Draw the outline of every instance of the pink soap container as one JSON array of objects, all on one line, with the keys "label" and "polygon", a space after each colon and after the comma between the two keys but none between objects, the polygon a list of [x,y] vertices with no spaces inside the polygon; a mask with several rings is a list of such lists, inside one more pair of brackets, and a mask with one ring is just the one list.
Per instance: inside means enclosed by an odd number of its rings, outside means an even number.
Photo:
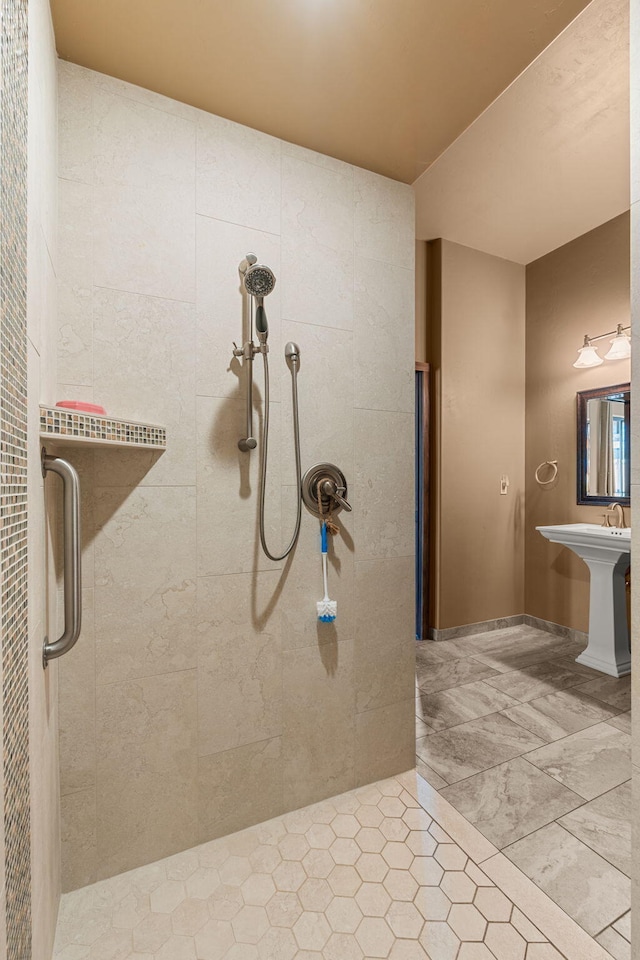
[{"label": "pink soap container", "polygon": [[106,416],[106,409],[100,405],[87,402],[72,400],[64,400],[56,403],[56,407],[68,409],[100,416]]}]

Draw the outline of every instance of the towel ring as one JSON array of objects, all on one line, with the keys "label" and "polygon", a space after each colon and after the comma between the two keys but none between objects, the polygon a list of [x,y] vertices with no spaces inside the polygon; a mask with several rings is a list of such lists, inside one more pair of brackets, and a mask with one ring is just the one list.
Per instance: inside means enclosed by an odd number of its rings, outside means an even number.
[{"label": "towel ring", "polygon": [[[535,479],[539,485],[547,485],[553,482],[556,478],[558,474],[558,460],[548,461],[548,460],[541,463],[537,468],[535,472]],[[546,480],[541,480],[539,474],[542,469],[547,466],[551,467],[553,471],[552,476]]]}]

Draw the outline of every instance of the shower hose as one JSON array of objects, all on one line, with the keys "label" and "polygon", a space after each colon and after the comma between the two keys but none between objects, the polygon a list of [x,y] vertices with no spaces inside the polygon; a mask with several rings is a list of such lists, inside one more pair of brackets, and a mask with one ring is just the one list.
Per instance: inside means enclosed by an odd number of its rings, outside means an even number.
[{"label": "shower hose", "polygon": [[302,499],[301,492],[301,466],[298,405],[297,378],[298,359],[297,355],[291,358],[293,422],[296,471],[297,509],[295,526],[292,538],[283,553],[279,555],[272,553],[267,546],[265,531],[265,500],[268,454],[269,421],[270,409],[269,378],[269,370],[267,352],[263,350],[264,376],[264,437],[261,452],[259,522],[260,539],[263,551],[270,560],[278,562],[286,558],[292,551],[297,541],[300,532]]}]

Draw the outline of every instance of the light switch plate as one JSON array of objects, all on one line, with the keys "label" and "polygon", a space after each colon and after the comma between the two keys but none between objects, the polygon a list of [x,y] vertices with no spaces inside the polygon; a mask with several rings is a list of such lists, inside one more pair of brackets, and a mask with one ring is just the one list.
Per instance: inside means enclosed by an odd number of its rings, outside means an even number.
[{"label": "light switch plate", "polygon": [[502,475],[500,482],[500,495],[508,495],[509,480],[508,475]]}]

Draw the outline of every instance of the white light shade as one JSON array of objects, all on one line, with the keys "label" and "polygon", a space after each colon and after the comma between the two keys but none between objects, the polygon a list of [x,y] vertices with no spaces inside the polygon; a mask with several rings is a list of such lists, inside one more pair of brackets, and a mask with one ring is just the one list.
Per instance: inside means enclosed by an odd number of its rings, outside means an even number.
[{"label": "white light shade", "polygon": [[573,365],[576,368],[584,368],[593,367],[603,364],[603,359],[598,354],[596,348],[590,344],[587,344],[578,350],[578,358]]},{"label": "white light shade", "polygon": [[629,358],[631,354],[631,347],[630,338],[625,334],[621,332],[610,340],[611,346],[604,358],[608,360],[616,360]]}]

